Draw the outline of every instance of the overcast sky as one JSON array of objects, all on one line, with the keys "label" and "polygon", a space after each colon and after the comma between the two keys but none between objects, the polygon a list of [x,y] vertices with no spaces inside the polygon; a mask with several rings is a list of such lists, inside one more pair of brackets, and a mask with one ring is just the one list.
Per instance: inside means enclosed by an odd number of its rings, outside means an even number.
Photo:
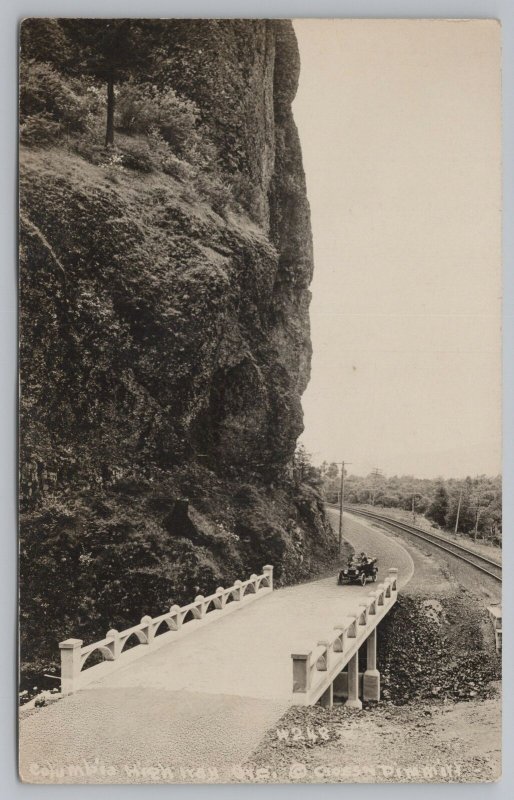
[{"label": "overcast sky", "polygon": [[500,30],[495,22],[340,20],[299,20],[294,22],[302,61],[299,90],[293,108],[300,135],[312,218],[315,264],[311,310],[313,353],[311,381],[303,399],[306,429],[302,439],[316,462],[347,459],[351,471],[364,475],[376,466],[391,474],[414,474],[421,477],[496,474],[501,470],[500,379],[501,228],[500,103]]}]

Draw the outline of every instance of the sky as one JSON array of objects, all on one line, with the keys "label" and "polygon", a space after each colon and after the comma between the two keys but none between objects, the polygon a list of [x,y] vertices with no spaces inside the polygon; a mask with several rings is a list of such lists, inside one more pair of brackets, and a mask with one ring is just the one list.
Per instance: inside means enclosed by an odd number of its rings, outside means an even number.
[{"label": "sky", "polygon": [[311,380],[303,398],[305,431],[301,439],[315,461],[351,461],[350,473],[366,474],[377,466],[387,475],[412,474],[421,477],[460,477],[501,472],[501,200],[500,27],[493,21],[385,20],[294,20],[301,56],[300,83],[293,110],[301,141],[313,232],[315,266],[310,310],[313,351]]}]

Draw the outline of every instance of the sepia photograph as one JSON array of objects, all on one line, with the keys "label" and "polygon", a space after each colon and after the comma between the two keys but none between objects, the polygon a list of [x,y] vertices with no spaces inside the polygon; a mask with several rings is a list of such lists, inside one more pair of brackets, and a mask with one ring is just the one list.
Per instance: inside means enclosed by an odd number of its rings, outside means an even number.
[{"label": "sepia photograph", "polygon": [[21,782],[33,784],[467,784],[496,782],[502,775],[502,447],[501,318],[502,284],[501,23],[494,19],[323,19],[55,17],[26,17],[19,27],[19,476],[18,766]]}]

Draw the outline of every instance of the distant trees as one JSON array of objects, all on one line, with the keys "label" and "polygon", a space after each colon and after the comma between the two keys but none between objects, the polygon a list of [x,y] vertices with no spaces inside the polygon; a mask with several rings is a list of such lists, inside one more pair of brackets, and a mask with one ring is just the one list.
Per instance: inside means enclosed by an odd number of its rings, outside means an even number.
[{"label": "distant trees", "polygon": [[[501,476],[490,477],[483,475],[474,478],[468,477],[464,480],[446,479],[420,479],[413,476],[394,476],[376,481],[374,473],[364,476],[348,475],[345,479],[345,501],[350,504],[371,504],[375,492],[375,505],[384,508],[396,508],[422,515],[442,528],[452,531],[457,527],[457,532],[471,537],[495,541],[501,541],[502,519],[501,496]],[[321,477],[324,496],[327,502],[337,502],[339,488],[339,474],[337,465],[325,464],[321,468]]]}]

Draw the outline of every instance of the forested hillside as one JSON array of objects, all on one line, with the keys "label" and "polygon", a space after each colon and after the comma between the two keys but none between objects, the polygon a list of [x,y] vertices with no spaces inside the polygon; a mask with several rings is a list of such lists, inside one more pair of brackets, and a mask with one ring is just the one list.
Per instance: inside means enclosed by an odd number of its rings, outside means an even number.
[{"label": "forested hillside", "polygon": [[295,477],[292,459],[303,426],[300,399],[309,378],[311,352],[308,321],[309,287],[313,267],[309,213],[299,142],[291,110],[299,73],[299,55],[290,21],[144,20],[25,20],[21,33],[20,134],[20,339],[21,399],[20,466],[21,667],[25,682],[56,666],[59,641],[71,636],[91,640],[189,599],[274,563],[278,582],[289,582],[310,575],[335,553],[318,490]]}]

